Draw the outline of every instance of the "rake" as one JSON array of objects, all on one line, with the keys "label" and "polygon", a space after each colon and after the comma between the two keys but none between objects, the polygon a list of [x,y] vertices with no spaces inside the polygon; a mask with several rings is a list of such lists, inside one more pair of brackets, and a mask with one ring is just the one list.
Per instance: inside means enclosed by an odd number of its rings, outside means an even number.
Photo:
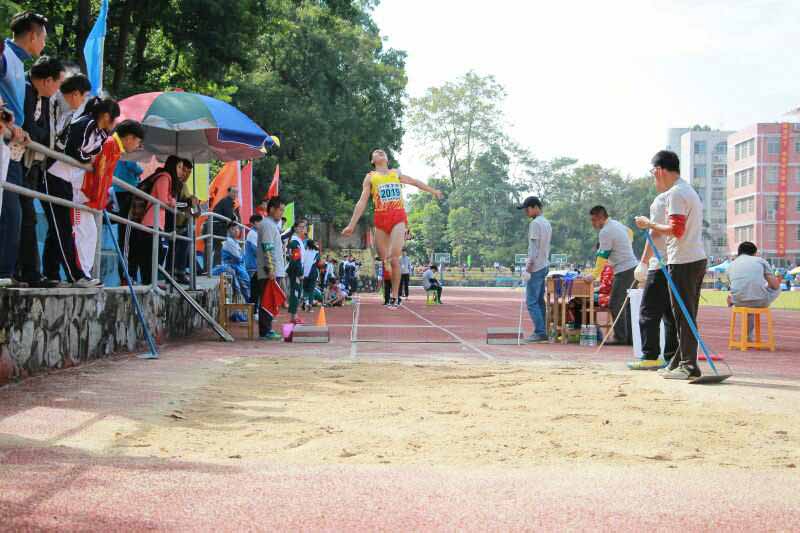
[{"label": "rake", "polygon": [[726,362],[722,361],[728,369],[729,374],[721,374],[713,360],[712,355],[702,338],[682,299],[672,278],[663,262],[661,257],[650,235],[650,231],[644,230],[643,232],[659,264],[659,267],[667,280],[673,297],[677,301],[682,312],[695,338],[705,354],[708,363],[713,372],[713,375],[705,375],[688,381],[693,384],[698,384],[721,383],[733,375],[730,367]]}]

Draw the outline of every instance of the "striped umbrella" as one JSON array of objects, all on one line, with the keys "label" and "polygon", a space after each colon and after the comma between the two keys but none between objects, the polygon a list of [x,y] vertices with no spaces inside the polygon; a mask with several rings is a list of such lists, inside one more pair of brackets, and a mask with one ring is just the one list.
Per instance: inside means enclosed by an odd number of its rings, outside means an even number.
[{"label": "striped umbrella", "polygon": [[277,138],[269,135],[254,122],[239,110],[227,103],[204,95],[180,91],[143,93],[129,97],[120,102],[121,116],[119,120],[132,119],[141,122],[145,129],[144,151],[158,156],[175,155],[201,163],[213,160],[229,161],[262,158],[268,148],[279,143]]}]

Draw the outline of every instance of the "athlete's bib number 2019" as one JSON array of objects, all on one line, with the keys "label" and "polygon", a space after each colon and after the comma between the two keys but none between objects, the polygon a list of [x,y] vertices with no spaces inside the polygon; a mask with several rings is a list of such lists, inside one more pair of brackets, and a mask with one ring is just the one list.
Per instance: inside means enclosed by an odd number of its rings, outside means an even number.
[{"label": "athlete's bib number 2019", "polygon": [[401,198],[401,189],[400,184],[396,183],[387,183],[379,186],[378,190],[379,198],[384,202],[388,202],[398,200]]}]

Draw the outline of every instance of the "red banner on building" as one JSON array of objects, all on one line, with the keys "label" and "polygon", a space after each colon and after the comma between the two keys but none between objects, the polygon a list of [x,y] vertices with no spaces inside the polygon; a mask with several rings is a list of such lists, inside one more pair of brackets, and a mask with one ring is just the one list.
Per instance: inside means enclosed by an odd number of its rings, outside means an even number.
[{"label": "red banner on building", "polygon": [[787,213],[787,198],[789,163],[791,123],[781,123],[781,131],[779,161],[778,176],[778,201],[776,217],[776,253],[777,257],[785,257],[786,251],[786,243],[787,237],[786,233]]}]

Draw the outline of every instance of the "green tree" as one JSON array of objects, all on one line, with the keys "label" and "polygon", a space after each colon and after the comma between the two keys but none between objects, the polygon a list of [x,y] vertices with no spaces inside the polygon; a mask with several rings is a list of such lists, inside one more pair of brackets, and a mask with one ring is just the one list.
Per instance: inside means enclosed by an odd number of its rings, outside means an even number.
[{"label": "green tree", "polygon": [[422,97],[412,99],[409,114],[409,124],[421,143],[428,148],[425,155],[429,164],[445,169],[453,187],[471,178],[477,156],[493,144],[499,144],[506,140],[502,105],[506,94],[504,88],[491,76],[481,76],[472,71],[455,81],[446,83],[442,86],[429,88]]}]

